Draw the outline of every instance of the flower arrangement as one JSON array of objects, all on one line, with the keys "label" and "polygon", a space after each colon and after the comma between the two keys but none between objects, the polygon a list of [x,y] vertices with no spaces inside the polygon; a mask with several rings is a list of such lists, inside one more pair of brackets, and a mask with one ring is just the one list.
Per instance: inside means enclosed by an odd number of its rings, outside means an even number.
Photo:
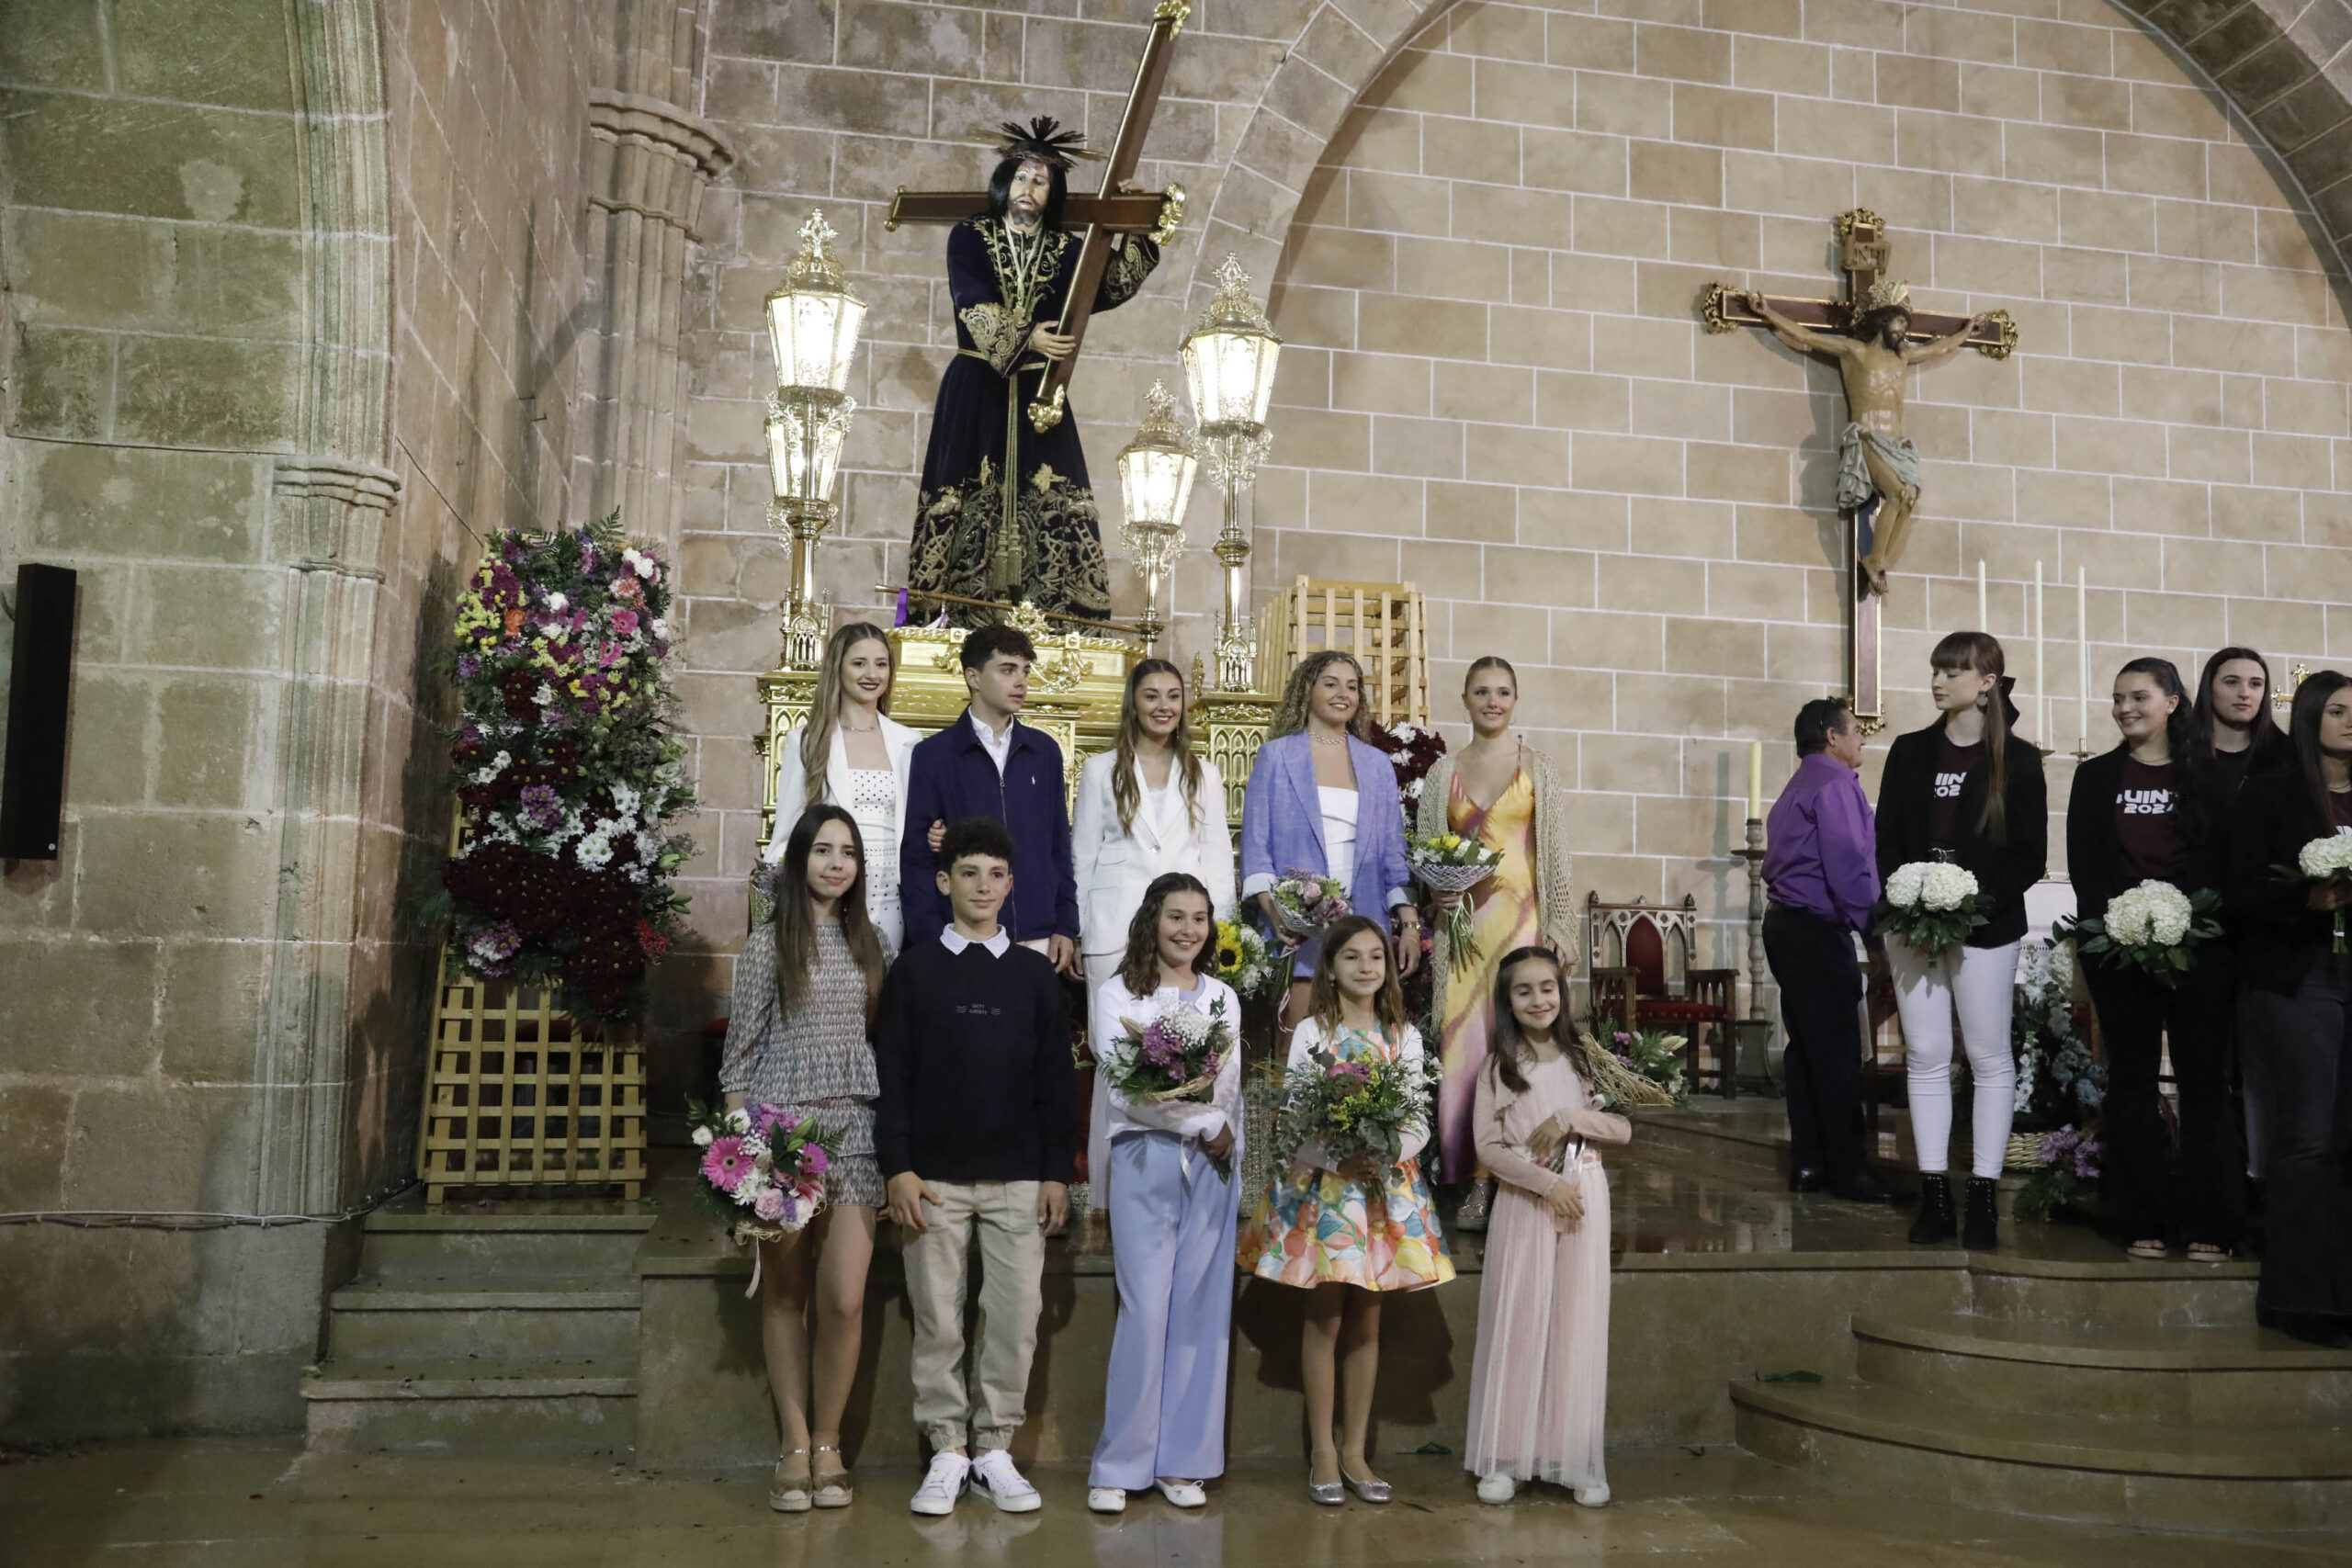
[{"label": "flower arrangement", "polygon": [[[1435,892],[1464,894],[1488,878],[1501,861],[1503,852],[1486,844],[1480,838],[1447,832],[1425,837],[1408,833],[1407,859],[1416,877]],[[1446,940],[1453,972],[1457,976],[1469,971],[1478,954],[1467,899],[1458,900],[1443,918]]]},{"label": "flower arrangement", "polygon": [[546,535],[496,533],[458,603],[450,671],[460,694],[461,718],[451,742],[452,781],[461,813],[460,848],[444,868],[445,897],[427,912],[451,921],[455,959],[474,975],[551,987],[564,1010],[590,1021],[624,1021],[640,1014],[646,964],[666,953],[686,902],[669,882],[694,845],[664,826],[695,804],[668,719],[673,699],[664,669],[673,649],[666,570],[656,556],[625,545],[615,516],[598,525]]},{"label": "flower arrangement", "polygon": [[1956,864],[1940,862],[1912,862],[1897,868],[1884,886],[1886,911],[1877,921],[1878,930],[1929,953],[1958,944],[1985,919],[1980,908],[1980,886],[1973,874]]},{"label": "flower arrangement", "polygon": [[2103,1150],[2092,1129],[2070,1126],[2049,1131],[2042,1138],[2036,1156],[2037,1170],[2017,1193],[2014,1211],[2018,1219],[2046,1223],[2060,1207],[2086,1207],[2095,1198],[2100,1172],[2099,1160]]},{"label": "flower arrangement", "polygon": [[1337,1163],[1365,1156],[1390,1168],[1401,1163],[1403,1139],[1409,1129],[1425,1127],[1437,1080],[1435,1065],[1426,1056],[1407,1057],[1378,1049],[1342,1059],[1328,1044],[1313,1047],[1307,1062],[1280,1076],[1272,1145],[1279,1158],[1288,1161],[1311,1138]]},{"label": "flower arrangement", "polygon": [[2084,954],[2112,953],[2118,961],[2143,970],[2161,985],[2172,987],[2191,964],[2193,948],[2222,934],[2216,914],[2221,896],[2211,889],[2201,889],[2192,896],[2165,882],[2150,878],[2111,898],[2103,916],[2080,920],[2071,928],[2081,938],[2080,950]]},{"label": "flower arrangement", "polygon": [[690,1101],[691,1139],[699,1150],[697,1192],[729,1222],[730,1234],[739,1244],[751,1239],[775,1240],[804,1228],[826,1205],[826,1177],[838,1152],[836,1136],[820,1133],[813,1119],[789,1122],[777,1106],[757,1105],[724,1111]]},{"label": "flower arrangement", "polygon": [[[2297,869],[2302,878],[2317,883],[2352,879],[2352,834],[2336,834],[2310,840],[2299,852]],[[2347,950],[2346,910],[2339,908],[2333,912],[2333,953],[2345,953]],[[2282,874],[2295,875],[2281,869]]]},{"label": "flower arrangement", "polygon": [[1446,754],[1446,742],[1437,730],[1401,720],[1393,727],[1372,723],[1370,742],[1388,756],[1396,775],[1404,817],[1408,823],[1413,819],[1429,773],[1437,761]]},{"label": "flower arrangement", "polygon": [[[1108,1055],[1098,1065],[1106,1083],[1132,1103],[1206,1102],[1213,1098],[1216,1077],[1235,1047],[1235,1037],[1220,997],[1205,1015],[1187,1007],[1172,1007],[1146,1024],[1121,1017],[1121,1033],[1112,1040]],[[1214,1160],[1221,1176],[1231,1175],[1226,1162]]]},{"label": "flower arrangement", "polygon": [[1290,935],[1305,942],[1348,915],[1351,909],[1341,884],[1333,878],[1292,867],[1271,887],[1277,920]]},{"label": "flower arrangement", "polygon": [[1240,921],[1222,919],[1216,922],[1216,942],[1212,958],[1212,973],[1245,999],[1263,995],[1274,989],[1285,975],[1287,965],[1278,965],[1267,939],[1251,925]]},{"label": "flower arrangement", "polygon": [[2052,938],[2021,950],[2013,1011],[2013,1039],[2018,1063],[2013,1102],[2014,1126],[2020,1132],[2054,1129],[2096,1113],[2103,1102],[2107,1068],[2094,1055],[2077,1018],[2072,996],[2075,969],[2073,948]]},{"label": "flower arrangement", "polygon": [[1580,1036],[1592,1074],[1594,1092],[1601,1109],[1614,1112],[1643,1106],[1660,1107],[1683,1104],[1687,1099],[1684,1053],[1688,1038],[1656,1030],[1617,1030],[1610,1031],[1605,1047],[1589,1031]]}]

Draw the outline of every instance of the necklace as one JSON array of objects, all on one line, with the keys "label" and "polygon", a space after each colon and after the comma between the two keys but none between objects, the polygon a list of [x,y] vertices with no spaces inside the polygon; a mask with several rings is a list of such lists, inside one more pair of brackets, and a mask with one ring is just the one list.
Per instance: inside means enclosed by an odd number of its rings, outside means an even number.
[{"label": "necklace", "polygon": [[871,726],[860,727],[853,726],[842,720],[839,726],[845,734],[864,734],[877,733],[880,728],[878,722]]},{"label": "necklace", "polygon": [[1315,745],[1331,748],[1342,748],[1346,745],[1347,737],[1344,733],[1337,739],[1327,739],[1319,734],[1310,733],[1310,738]]}]

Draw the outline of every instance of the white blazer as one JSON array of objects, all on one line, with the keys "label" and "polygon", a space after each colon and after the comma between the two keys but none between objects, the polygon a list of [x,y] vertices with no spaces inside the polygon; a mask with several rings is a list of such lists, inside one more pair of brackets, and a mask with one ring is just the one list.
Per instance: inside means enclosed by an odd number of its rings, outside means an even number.
[{"label": "white blazer", "polygon": [[[1072,859],[1081,919],[1080,951],[1090,954],[1114,953],[1125,950],[1128,928],[1150,883],[1161,874],[1183,871],[1200,879],[1209,891],[1215,915],[1228,918],[1237,900],[1234,848],[1227,820],[1225,786],[1217,769],[1204,757],[1198,812],[1178,812],[1165,826],[1155,819],[1138,766],[1136,784],[1140,798],[1132,832],[1122,829],[1113,794],[1115,751],[1090,757],[1082,770],[1072,829]],[[1181,801],[1182,778],[1175,778]]]},{"label": "white blazer", "polygon": [[[804,723],[790,729],[781,743],[778,769],[776,819],[763,858],[769,863],[781,863],[791,829],[805,808],[806,776],[800,748],[808,726]],[[895,775],[898,823],[891,851],[903,842],[911,754],[922,735],[883,714],[878,716],[882,739]],[[823,803],[847,807],[850,772],[845,741],[837,724],[831,739],[825,786],[819,799]]]}]

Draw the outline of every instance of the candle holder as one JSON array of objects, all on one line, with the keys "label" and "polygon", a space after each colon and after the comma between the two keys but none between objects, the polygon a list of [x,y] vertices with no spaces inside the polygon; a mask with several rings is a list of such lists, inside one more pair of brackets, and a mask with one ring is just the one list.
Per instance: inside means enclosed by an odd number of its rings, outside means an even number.
[{"label": "candle holder", "polygon": [[1736,1045],[1724,1074],[1724,1098],[1736,1098],[1740,1062],[1746,1057],[1750,1040],[1755,1041],[1759,1071],[1756,1076],[1770,1092],[1771,1085],[1769,1049],[1773,1027],[1762,1006],[1766,958],[1763,928],[1767,902],[1762,865],[1766,854],[1764,821],[1754,816],[1746,821],[1746,844],[1731,852],[1747,863],[1748,885],[1747,918],[1749,988],[1747,1016],[1730,1024]]}]

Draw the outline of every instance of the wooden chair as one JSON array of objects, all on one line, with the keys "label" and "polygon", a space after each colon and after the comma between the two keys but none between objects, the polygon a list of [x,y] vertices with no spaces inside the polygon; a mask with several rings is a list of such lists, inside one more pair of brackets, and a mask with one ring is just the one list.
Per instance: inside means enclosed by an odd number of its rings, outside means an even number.
[{"label": "wooden chair", "polygon": [[1588,969],[1595,1020],[1611,1021],[1629,1032],[1646,1028],[1669,1030],[1685,1035],[1686,1079],[1694,1093],[1702,1082],[1702,1062],[1711,1055],[1713,1066],[1705,1069],[1724,1099],[1736,1096],[1736,1042],[1730,1024],[1735,1015],[1736,970],[1694,968],[1698,924],[1694,899],[1687,894],[1679,906],[1651,906],[1640,898],[1627,904],[1603,903],[1595,890],[1587,897]]}]

